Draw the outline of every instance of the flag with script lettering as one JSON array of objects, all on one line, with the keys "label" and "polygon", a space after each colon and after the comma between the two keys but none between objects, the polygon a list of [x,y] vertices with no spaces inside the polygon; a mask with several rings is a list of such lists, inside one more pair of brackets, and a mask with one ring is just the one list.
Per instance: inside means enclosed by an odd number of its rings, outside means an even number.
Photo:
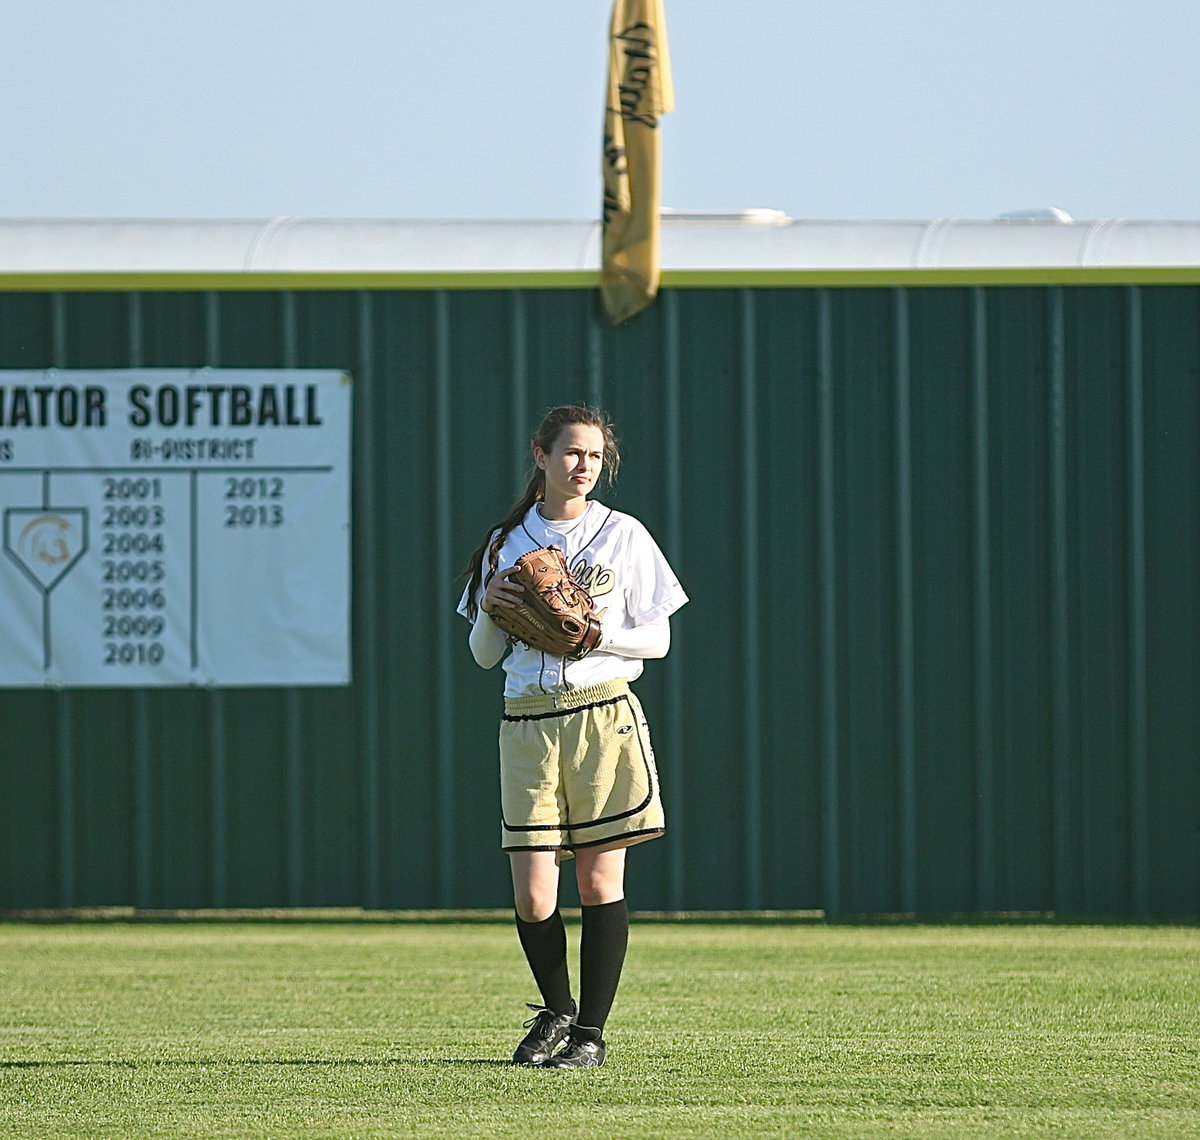
[{"label": "flag with script lettering", "polygon": [[604,187],[601,292],[605,308],[614,325],[624,323],[651,304],[659,287],[660,116],[673,109],[674,100],[662,0],[615,0],[609,40],[609,72],[603,146]]}]

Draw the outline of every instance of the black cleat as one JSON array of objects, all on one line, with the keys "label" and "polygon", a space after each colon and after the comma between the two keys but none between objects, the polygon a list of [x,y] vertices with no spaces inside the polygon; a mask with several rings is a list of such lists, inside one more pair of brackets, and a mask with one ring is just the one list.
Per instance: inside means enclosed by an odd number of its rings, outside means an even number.
[{"label": "black cleat", "polygon": [[549,1059],[558,1045],[567,1038],[575,1008],[567,1013],[559,1014],[548,1008],[527,1002],[528,1008],[535,1011],[535,1016],[523,1024],[529,1031],[517,1047],[512,1059],[513,1065],[540,1066]]},{"label": "black cleat", "polygon": [[605,1063],[606,1047],[598,1029],[574,1025],[570,1029],[567,1045],[558,1053],[543,1062],[541,1067],[550,1068],[574,1068],[599,1067]]}]

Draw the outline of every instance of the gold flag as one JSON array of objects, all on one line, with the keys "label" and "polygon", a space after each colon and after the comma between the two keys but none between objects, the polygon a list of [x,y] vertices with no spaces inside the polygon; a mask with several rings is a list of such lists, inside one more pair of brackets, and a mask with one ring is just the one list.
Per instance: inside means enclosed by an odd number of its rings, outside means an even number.
[{"label": "gold flag", "polygon": [[652,303],[659,286],[660,139],[658,127],[661,115],[673,109],[674,99],[662,0],[615,0],[609,40],[609,86],[605,117],[603,155],[604,191],[601,290],[604,306],[615,325],[628,320]]}]

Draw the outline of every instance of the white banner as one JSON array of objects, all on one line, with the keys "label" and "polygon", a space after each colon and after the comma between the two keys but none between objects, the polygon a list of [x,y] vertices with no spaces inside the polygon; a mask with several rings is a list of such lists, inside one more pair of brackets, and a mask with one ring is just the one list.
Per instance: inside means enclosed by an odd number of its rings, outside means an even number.
[{"label": "white banner", "polygon": [[351,380],[345,372],[327,370],[118,370],[0,371],[0,686],[151,686],[342,685],[349,684]]}]

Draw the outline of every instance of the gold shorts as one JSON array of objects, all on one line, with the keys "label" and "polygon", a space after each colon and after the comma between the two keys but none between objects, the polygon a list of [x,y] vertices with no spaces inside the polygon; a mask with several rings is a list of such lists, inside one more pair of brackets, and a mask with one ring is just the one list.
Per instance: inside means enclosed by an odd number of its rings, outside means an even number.
[{"label": "gold shorts", "polygon": [[656,768],[647,725],[641,705],[624,680],[543,696],[507,698],[499,736],[503,850],[556,850],[568,858],[575,849],[603,845],[622,847],[657,837],[665,827]]}]

